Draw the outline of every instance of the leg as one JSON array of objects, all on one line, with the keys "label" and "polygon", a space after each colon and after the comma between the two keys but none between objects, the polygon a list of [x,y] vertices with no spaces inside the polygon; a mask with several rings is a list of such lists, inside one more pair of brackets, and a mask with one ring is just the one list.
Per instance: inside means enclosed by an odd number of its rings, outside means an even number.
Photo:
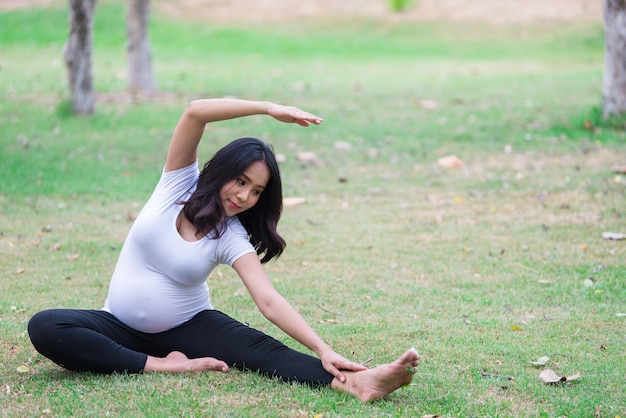
[{"label": "leg", "polygon": [[28,330],[32,343],[39,352],[64,368],[76,371],[85,371],[97,373],[140,373],[144,371],[179,372],[192,371],[227,371],[228,367],[225,363],[212,358],[190,359],[178,352],[173,352],[163,358],[150,356],[146,353],[154,352],[155,334],[148,334],[137,331],[125,325],[111,314],[100,310],[86,310],[54,309],[40,312],[29,321]]},{"label": "leg", "polygon": [[362,401],[368,401],[379,398],[383,398],[392,392],[410,383],[415,372],[414,368],[418,366],[419,362],[419,355],[415,349],[411,349],[406,351],[403,355],[393,362],[385,365],[380,366],[360,372],[343,372],[346,376],[346,382],[342,383],[335,379],[331,383],[332,388],[350,393],[358,398]]},{"label": "leg", "polygon": [[238,321],[218,311],[202,311],[185,324],[168,331],[154,335],[154,346],[159,349],[150,355],[163,357],[173,352],[181,352],[188,357],[195,360],[214,358],[222,360],[230,366],[243,370],[251,370],[289,382],[294,381],[308,384],[312,386],[329,385],[334,377],[324,370],[319,359],[291,349],[275,339]]},{"label": "leg", "polygon": [[119,321],[112,315],[103,311],[87,310],[54,309],[40,312],[33,316],[29,322],[28,329],[29,336],[35,348],[42,354],[61,366],[74,371],[88,371],[98,373],[110,373],[117,372],[140,373],[143,369],[146,362],[147,355],[128,348],[138,337],[137,332],[126,326]]}]

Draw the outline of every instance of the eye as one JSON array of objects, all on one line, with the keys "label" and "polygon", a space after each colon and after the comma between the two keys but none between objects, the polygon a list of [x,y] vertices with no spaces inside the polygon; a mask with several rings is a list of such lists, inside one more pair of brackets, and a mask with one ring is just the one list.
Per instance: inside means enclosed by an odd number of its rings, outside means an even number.
[{"label": "eye", "polygon": [[237,179],[237,183],[242,186],[246,185],[245,184],[245,181],[241,179]]},{"label": "eye", "polygon": [[260,196],[262,192],[259,190],[253,190],[253,194],[256,196]]}]

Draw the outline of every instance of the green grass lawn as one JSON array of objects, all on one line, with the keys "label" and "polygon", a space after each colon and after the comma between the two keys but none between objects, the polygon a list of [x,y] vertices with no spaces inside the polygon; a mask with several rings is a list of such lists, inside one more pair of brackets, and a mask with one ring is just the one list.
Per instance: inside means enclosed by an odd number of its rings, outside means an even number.
[{"label": "green grass lawn", "polygon": [[[99,97],[94,117],[71,117],[61,50],[67,34],[67,10],[55,8],[0,13],[0,409],[2,416],[417,416],[436,414],[443,416],[626,416],[625,378],[626,314],[626,242],[603,239],[602,232],[626,232],[626,175],[613,172],[613,165],[626,165],[626,133],[598,119],[603,65],[603,31],[600,25],[486,27],[468,24],[379,24],[371,21],[323,22],[278,27],[224,28],[168,20],[166,16],[153,16],[151,31],[153,62],[160,93],[150,101],[127,97],[123,2],[109,0],[98,5],[94,41],[94,78]],[[280,229],[289,244],[283,257],[266,267],[275,285],[335,350],[358,362],[372,357],[374,365],[391,361],[408,347],[417,347],[423,360],[412,384],[381,401],[364,404],[341,393],[279,383],[244,373],[128,376],[81,375],[62,370],[35,352],[26,335],[27,320],[38,310],[53,307],[100,308],[106,296],[109,278],[125,235],[158,178],[173,127],[189,99],[216,96],[264,99],[300,106],[325,118],[323,126],[304,129],[257,117],[220,123],[210,128],[200,149],[205,157],[233,138],[250,135],[267,139],[286,160],[282,167],[285,196],[307,198],[306,204],[286,208]],[[264,319],[232,270],[221,266],[209,278],[214,306],[294,346],[299,347]],[[564,376],[581,375],[576,381],[545,385],[538,376],[547,367]],[[296,157],[300,151],[314,151],[324,166],[301,164]],[[457,168],[442,167],[437,160],[454,154],[465,163]],[[531,365],[544,355],[550,359],[544,366]]]}]

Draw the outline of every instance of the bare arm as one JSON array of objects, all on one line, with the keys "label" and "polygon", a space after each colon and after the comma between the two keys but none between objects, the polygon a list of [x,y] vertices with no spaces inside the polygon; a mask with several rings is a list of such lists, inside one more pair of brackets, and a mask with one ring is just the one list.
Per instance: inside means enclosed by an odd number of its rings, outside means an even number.
[{"label": "bare arm", "polygon": [[334,352],[330,346],[323,341],[293,307],[275,290],[263,268],[256,254],[250,253],[236,260],[233,266],[244,283],[258,307],[265,317],[290,336],[310,349],[319,356],[326,370],[341,381],[345,382],[345,377],[341,370],[348,370],[352,371],[367,370],[364,366],[350,361]]},{"label": "bare arm", "polygon": [[172,171],[189,165],[197,160],[197,149],[207,124],[213,122],[254,115],[269,115],[279,121],[287,123],[296,123],[305,127],[311,124],[320,124],[322,119],[312,114],[290,106],[286,106],[264,101],[254,101],[223,98],[197,100],[190,102],[180,118],[172,137],[167,156],[165,171]]}]

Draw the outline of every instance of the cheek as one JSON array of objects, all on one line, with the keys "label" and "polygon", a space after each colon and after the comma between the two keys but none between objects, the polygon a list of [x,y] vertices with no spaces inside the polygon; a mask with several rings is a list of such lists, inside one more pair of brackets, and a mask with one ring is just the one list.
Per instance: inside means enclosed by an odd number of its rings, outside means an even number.
[{"label": "cheek", "polygon": [[253,198],[251,200],[251,207],[256,205],[260,199],[261,196],[259,195],[257,196],[253,196]]},{"label": "cheek", "polygon": [[235,181],[231,181],[223,185],[220,191],[220,197],[223,198],[224,198],[233,187],[235,183]]}]

